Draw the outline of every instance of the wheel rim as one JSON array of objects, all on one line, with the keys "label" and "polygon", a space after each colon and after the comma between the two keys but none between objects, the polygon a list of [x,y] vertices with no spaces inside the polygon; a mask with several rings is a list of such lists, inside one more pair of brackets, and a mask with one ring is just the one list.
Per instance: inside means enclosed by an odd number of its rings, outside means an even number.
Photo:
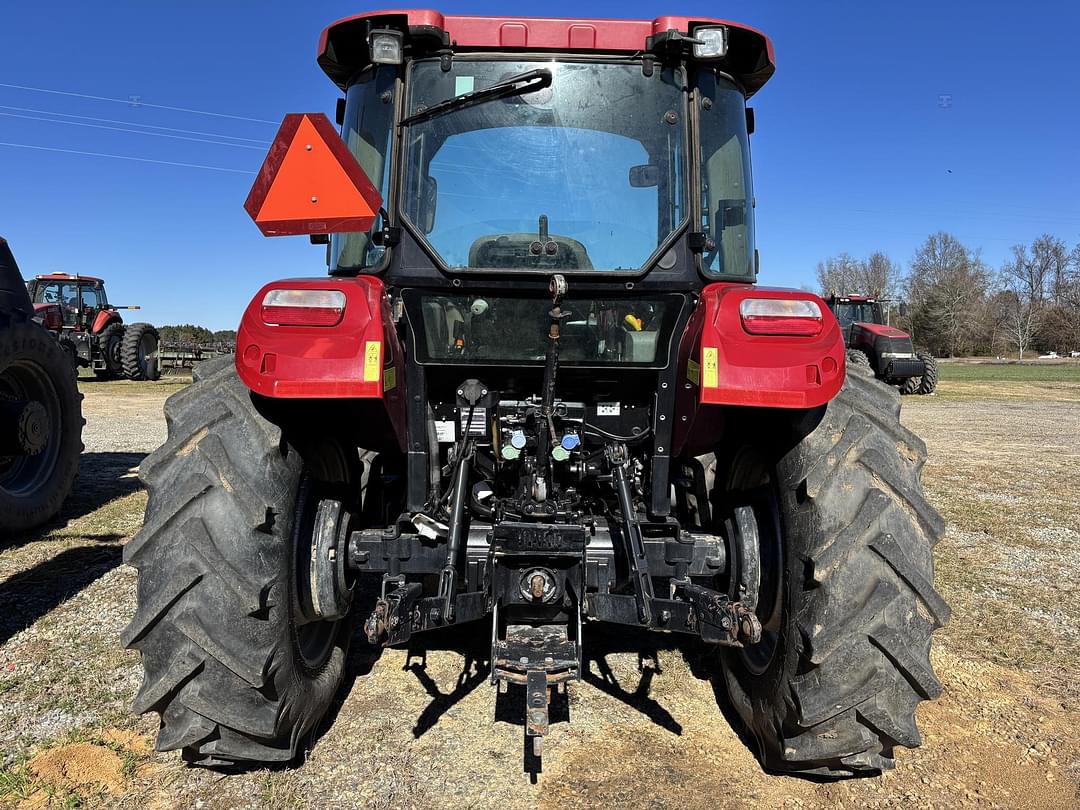
[{"label": "wheel rim", "polygon": [[752,505],[758,526],[760,568],[761,576],[758,603],[755,613],[762,626],[761,638],[758,643],[742,649],[741,653],[745,666],[753,673],[759,675],[766,671],[776,655],[783,618],[783,574],[785,562],[778,500],[774,486],[770,483],[757,491],[755,501]]},{"label": "wheel rim", "polygon": [[748,505],[752,508],[757,525],[759,545],[760,581],[757,607],[755,613],[762,627],[759,643],[737,650],[743,664],[753,675],[761,675],[770,667],[779,649],[784,610],[784,583],[785,559],[779,495],[771,473],[771,468],[754,448],[746,448],[735,460],[728,483],[729,491],[736,493],[737,505]]},{"label": "wheel rim", "polygon": [[158,348],[158,341],[155,335],[149,332],[143,334],[140,339],[138,346],[138,361],[140,369],[144,372],[145,377],[149,371],[150,360],[156,356]]},{"label": "wheel rim", "polygon": [[35,363],[17,362],[0,372],[0,399],[17,400],[31,400],[39,403],[45,408],[49,434],[46,445],[40,452],[34,455],[0,457],[0,491],[17,498],[26,497],[41,488],[51,479],[58,460],[62,429],[62,415],[59,395],[47,372]]},{"label": "wheel rim", "polygon": [[305,473],[299,489],[293,533],[294,563],[291,586],[293,595],[292,602],[292,620],[295,631],[295,646],[298,657],[304,667],[310,671],[320,670],[327,663],[334,648],[340,621],[322,621],[310,619],[311,609],[304,611],[303,602],[310,599],[310,575],[313,527],[321,496],[315,481]]},{"label": "wheel rim", "polygon": [[121,338],[114,336],[109,338],[106,344],[105,351],[106,363],[110,370],[116,371],[120,369],[122,364],[121,353]]}]

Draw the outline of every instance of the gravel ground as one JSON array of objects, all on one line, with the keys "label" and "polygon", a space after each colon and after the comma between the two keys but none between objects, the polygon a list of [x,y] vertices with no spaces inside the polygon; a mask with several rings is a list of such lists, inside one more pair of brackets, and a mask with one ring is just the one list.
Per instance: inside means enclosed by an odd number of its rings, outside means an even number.
[{"label": "gravel ground", "polygon": [[725,695],[709,681],[702,648],[654,635],[603,629],[588,636],[589,678],[573,686],[546,745],[545,771],[534,785],[521,773],[522,733],[514,695],[497,698],[486,680],[487,627],[467,627],[374,657],[354,654],[336,711],[304,764],[296,768],[228,776],[184,767],[177,755],[151,751],[155,721],[127,714],[141,675],[137,656],[120,649],[117,638],[134,607],[135,573],[119,564],[121,547],[139,528],[145,501],[133,469],[166,435],[160,407],[176,385],[85,384],[86,446],[78,487],[57,521],[40,534],[0,547],[0,806],[241,807],[577,806],[792,807],[1072,807],[1080,801],[1079,695],[1073,682],[1080,669],[1080,554],[1080,505],[1080,385],[1010,389],[1009,385],[942,384],[940,396],[905,399],[905,421],[925,438],[931,452],[924,475],[929,496],[950,522],[939,549],[939,586],[955,610],[951,624],[938,635],[932,659],[946,690],[940,699],[919,709],[924,747],[900,753],[896,770],[877,779],[825,784],[765,774],[729,719]]}]

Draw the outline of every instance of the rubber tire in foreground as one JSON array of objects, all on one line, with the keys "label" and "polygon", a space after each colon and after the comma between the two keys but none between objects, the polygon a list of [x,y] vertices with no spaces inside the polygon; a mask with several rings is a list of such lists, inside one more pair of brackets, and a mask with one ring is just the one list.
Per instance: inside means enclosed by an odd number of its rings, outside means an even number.
[{"label": "rubber tire in foreground", "polygon": [[[159,379],[160,371],[158,363],[151,361],[157,354],[160,341],[159,335],[155,327],[147,323],[136,323],[126,327],[120,351],[123,373],[127,379],[135,381],[153,381]],[[152,345],[152,350],[147,351],[143,343]]]},{"label": "rubber tire in foreground", "polygon": [[95,375],[99,380],[120,379],[124,377],[124,371],[122,356],[122,348],[126,335],[124,323],[114,322],[104,328],[96,338],[105,363],[105,369],[95,369]]},{"label": "rubber tire in foreground", "polygon": [[82,396],[77,387],[75,372],[68,353],[48,331],[14,313],[0,312],[0,396],[6,389],[5,376],[31,372],[44,383],[49,402],[41,402],[50,410],[55,410],[60,433],[51,436],[43,452],[52,455],[51,469],[44,469],[36,482],[15,488],[13,460],[0,459],[0,540],[44,523],[54,516],[69,493],[78,470],[80,454],[83,448],[81,437],[84,422],[81,411]]},{"label": "rubber tire in foreground", "polygon": [[935,392],[938,380],[938,370],[936,360],[931,354],[921,352],[916,355],[924,362],[925,370],[924,374],[921,378],[918,389],[918,393],[922,395],[928,395]]},{"label": "rubber tire in foreground", "polygon": [[193,385],[169,398],[165,406],[169,438],[139,469],[150,494],[143,529],[124,549],[124,561],[139,570],[137,611],[121,640],[141,653],[145,679],[133,705],[135,713],[158,712],[161,719],[157,750],[182,749],[185,760],[205,766],[230,767],[290,762],[299,755],[328,709],[342,677],[353,624],[349,618],[335,623],[326,659],[312,668],[301,658],[294,618],[294,511],[303,476],[303,463],[277,427],[260,416],[236,373],[231,356],[198,365]]},{"label": "rubber tire in foreground", "polygon": [[919,702],[936,697],[942,690],[929,661],[931,634],[948,620],[950,610],[934,589],[933,548],[943,533],[944,521],[923,496],[919,475],[926,456],[924,442],[900,425],[898,393],[863,374],[849,372],[844,388],[830,404],[814,430],[777,460],[772,475],[783,546],[782,610],[774,655],[755,671],[748,666],[749,656],[731,647],[721,652],[725,681],[734,706],[757,741],[764,766],[773,771],[828,777],[872,775],[893,767],[896,746],[916,747],[922,742],[913,716]]}]

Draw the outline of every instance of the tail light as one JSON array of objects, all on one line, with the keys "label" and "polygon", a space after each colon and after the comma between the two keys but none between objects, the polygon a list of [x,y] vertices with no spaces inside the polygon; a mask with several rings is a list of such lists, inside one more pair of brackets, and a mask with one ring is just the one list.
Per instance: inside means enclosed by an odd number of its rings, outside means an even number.
[{"label": "tail light", "polygon": [[261,319],[266,325],[289,326],[315,326],[326,327],[333,326],[341,322],[346,304],[346,297],[343,292],[335,290],[297,289],[275,289],[268,292],[264,297],[261,308]]},{"label": "tail light", "polygon": [[63,316],[59,309],[54,307],[49,307],[41,313],[43,325],[47,330],[59,330],[63,328]]},{"label": "tail light", "polygon": [[816,302],[805,299],[777,298],[746,298],[740,304],[740,315],[743,327],[747,333],[756,335],[793,336],[816,336],[822,331],[823,325],[822,313]]}]

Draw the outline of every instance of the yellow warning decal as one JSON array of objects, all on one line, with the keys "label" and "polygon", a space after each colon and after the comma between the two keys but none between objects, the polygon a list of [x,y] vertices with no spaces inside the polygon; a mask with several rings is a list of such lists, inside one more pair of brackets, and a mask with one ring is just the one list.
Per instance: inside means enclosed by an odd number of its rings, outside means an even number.
[{"label": "yellow warning decal", "polygon": [[718,349],[714,347],[703,347],[702,352],[703,374],[703,387],[708,388],[718,388]]},{"label": "yellow warning decal", "polygon": [[376,382],[379,378],[381,370],[381,341],[366,341],[365,348],[364,367],[363,378],[364,382]]},{"label": "yellow warning decal", "polygon": [[687,380],[694,385],[700,385],[700,364],[692,359],[688,361],[687,370]]},{"label": "yellow warning decal", "polygon": [[392,390],[396,387],[396,366],[390,366],[383,371],[383,388],[384,392]]}]

